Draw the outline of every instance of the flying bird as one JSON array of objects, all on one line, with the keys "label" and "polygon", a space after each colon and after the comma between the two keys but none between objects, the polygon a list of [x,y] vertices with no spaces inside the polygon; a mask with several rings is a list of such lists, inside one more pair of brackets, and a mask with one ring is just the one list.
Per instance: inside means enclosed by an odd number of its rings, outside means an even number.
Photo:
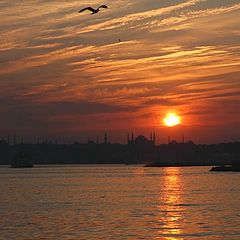
[{"label": "flying bird", "polygon": [[87,7],[80,10],[79,13],[84,12],[82,11],[88,10],[92,12],[91,14],[95,14],[99,12],[100,8],[105,8],[105,9],[109,8],[105,5],[102,5],[100,6],[96,9],[95,9],[91,7]]}]

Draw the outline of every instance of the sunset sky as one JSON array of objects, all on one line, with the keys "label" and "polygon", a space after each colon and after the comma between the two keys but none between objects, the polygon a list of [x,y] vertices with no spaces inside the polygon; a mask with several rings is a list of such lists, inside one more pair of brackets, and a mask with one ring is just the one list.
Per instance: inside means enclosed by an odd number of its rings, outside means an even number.
[{"label": "sunset sky", "polygon": [[[125,142],[127,131],[149,136],[151,131],[156,131],[157,143],[165,143],[168,135],[179,140],[184,133],[186,139],[191,139],[198,143],[213,143],[240,140],[240,4],[239,0],[127,0],[112,1],[36,0],[0,0],[0,136],[5,137],[8,133],[20,135],[32,142],[38,137],[86,142],[87,137],[95,139],[98,134],[100,140],[106,130],[109,134],[110,140],[114,142]],[[177,113],[181,118],[181,125],[170,128],[163,125],[163,119],[168,112]],[[103,9],[97,14],[91,16],[89,12],[77,13],[82,8],[88,6],[97,7],[102,4],[107,4],[110,9]]]}]

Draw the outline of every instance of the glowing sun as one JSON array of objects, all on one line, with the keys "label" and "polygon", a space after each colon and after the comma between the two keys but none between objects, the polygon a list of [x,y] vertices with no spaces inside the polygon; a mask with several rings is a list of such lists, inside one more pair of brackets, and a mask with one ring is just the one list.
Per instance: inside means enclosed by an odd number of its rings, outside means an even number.
[{"label": "glowing sun", "polygon": [[164,119],[163,118],[164,125],[169,126],[167,127],[172,127],[180,124],[180,117],[174,113],[168,113]]}]

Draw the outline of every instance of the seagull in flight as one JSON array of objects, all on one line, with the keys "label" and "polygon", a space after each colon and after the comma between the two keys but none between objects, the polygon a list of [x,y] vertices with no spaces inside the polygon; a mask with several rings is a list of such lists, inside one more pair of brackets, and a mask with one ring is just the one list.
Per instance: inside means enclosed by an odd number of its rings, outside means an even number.
[{"label": "seagull in flight", "polygon": [[87,7],[80,10],[79,13],[84,12],[82,11],[88,10],[92,12],[91,14],[95,14],[99,12],[100,8],[105,8],[105,9],[109,8],[105,5],[102,5],[100,6],[96,9],[95,9],[91,7]]}]

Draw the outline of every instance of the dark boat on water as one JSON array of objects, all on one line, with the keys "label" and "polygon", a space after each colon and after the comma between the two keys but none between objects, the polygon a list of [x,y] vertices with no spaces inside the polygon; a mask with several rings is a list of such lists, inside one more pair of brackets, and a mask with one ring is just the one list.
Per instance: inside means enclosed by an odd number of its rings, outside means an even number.
[{"label": "dark boat on water", "polygon": [[240,161],[232,161],[232,165],[228,165],[216,166],[211,168],[210,171],[229,171],[236,172],[240,172]]},{"label": "dark boat on water", "polygon": [[31,158],[22,152],[18,155],[20,156],[15,157],[12,162],[11,164],[11,168],[32,168],[33,166],[31,159]]}]

